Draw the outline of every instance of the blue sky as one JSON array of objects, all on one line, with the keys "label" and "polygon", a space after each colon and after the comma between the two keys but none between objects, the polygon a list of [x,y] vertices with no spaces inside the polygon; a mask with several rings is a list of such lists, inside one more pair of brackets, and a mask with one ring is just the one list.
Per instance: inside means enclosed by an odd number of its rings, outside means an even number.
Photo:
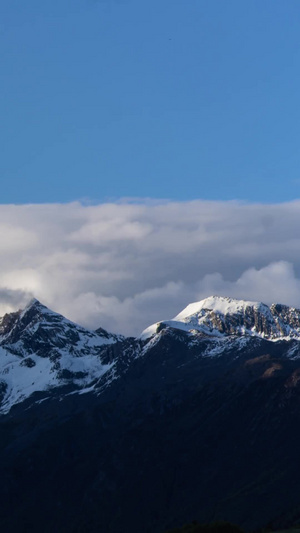
[{"label": "blue sky", "polygon": [[300,105],[300,4],[298,0],[157,0],[67,0],[2,0],[0,5],[1,101],[1,203],[36,203],[84,200],[96,203],[126,197],[168,198],[174,200],[206,199],[217,200],[241,199],[250,202],[282,202],[300,197]]}]

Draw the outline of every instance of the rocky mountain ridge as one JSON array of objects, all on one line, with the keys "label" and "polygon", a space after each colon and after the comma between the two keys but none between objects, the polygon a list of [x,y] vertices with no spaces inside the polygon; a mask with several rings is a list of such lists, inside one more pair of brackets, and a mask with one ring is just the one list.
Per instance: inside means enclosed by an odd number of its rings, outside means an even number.
[{"label": "rocky mountain ridge", "polygon": [[[68,320],[61,315],[52,311],[36,300],[32,300],[24,310],[6,314],[0,321],[0,412],[7,413],[12,406],[23,401],[36,392],[61,391],[68,393],[100,392],[114,380],[119,378],[127,372],[133,360],[146,355],[160,341],[167,330],[176,335],[187,334],[186,342],[198,345],[203,338],[209,341],[202,353],[203,356],[220,356],[229,342],[231,346],[243,348],[248,338],[266,339],[270,341],[291,340],[300,340],[300,310],[277,304],[269,307],[259,302],[240,301],[229,298],[212,296],[204,300],[189,305],[173,319],[157,323],[145,330],[139,338],[135,339],[109,333],[101,328],[91,331]],[[297,347],[293,346],[290,350],[290,358],[298,355]]]},{"label": "rocky mountain ridge", "polygon": [[255,336],[274,341],[285,339],[300,339],[300,310],[298,309],[279,304],[272,304],[270,307],[260,302],[244,301],[226,297],[212,296],[201,301],[189,305],[173,319],[156,323],[148,328],[142,333],[141,338],[145,340],[161,330],[165,327],[169,327],[193,333],[197,332],[207,336],[216,337],[232,335],[243,336]]},{"label": "rocky mountain ridge", "polygon": [[196,519],[200,522],[227,520],[237,523],[248,531],[288,525],[300,521],[300,484],[298,470],[299,457],[297,443],[300,437],[300,346],[298,334],[299,310],[212,297],[185,308],[174,320],[156,324],[139,338],[123,338],[99,329],[94,332],[78,326],[33,300],[25,310],[7,315],[0,321],[0,377],[2,396],[0,424],[0,518],[2,529],[7,533],[52,533],[57,530],[66,533],[125,533],[158,533]]},{"label": "rocky mountain ridge", "polygon": [[97,380],[111,368],[113,363],[101,361],[101,353],[105,347],[121,341],[124,337],[110,334],[104,330],[96,332],[90,331],[73,323],[57,313],[53,312],[36,300],[32,300],[24,310],[4,315],[0,322],[0,372],[1,412],[8,412],[13,405],[22,401],[37,391],[43,391],[70,384],[76,389],[83,390]]}]

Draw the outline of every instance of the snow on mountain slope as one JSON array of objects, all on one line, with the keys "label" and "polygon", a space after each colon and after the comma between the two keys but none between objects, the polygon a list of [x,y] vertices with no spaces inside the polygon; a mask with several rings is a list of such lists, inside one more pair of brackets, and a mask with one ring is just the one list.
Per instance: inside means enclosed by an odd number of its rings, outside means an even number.
[{"label": "snow on mountain slope", "polygon": [[195,302],[190,304],[179,313],[173,320],[183,320],[190,317],[194,315],[198,315],[202,310],[210,310],[224,315],[229,314],[235,314],[239,312],[244,312],[247,307],[265,308],[265,310],[269,310],[267,306],[259,302],[254,301],[236,300],[231,298],[225,297],[211,296],[201,301]]},{"label": "snow on mountain slope", "polygon": [[255,336],[274,341],[284,339],[300,339],[300,310],[279,304],[273,304],[269,307],[261,302],[246,301],[223,297],[211,296],[201,301],[190,304],[173,319],[154,324],[142,332],[141,339],[147,340],[165,327],[169,327],[192,333],[196,332],[211,337],[222,337],[230,335],[247,336]]},{"label": "snow on mountain slope", "polygon": [[42,391],[71,383],[76,386],[86,387],[99,378],[112,367],[113,363],[103,364],[101,360],[101,352],[104,347],[115,343],[118,339],[117,335],[112,335],[103,330],[96,332],[90,331],[77,325],[58,314],[53,312],[36,300],[32,300],[24,310],[6,315],[0,320],[0,391],[2,398],[1,412],[8,412],[12,405],[21,401],[30,396],[34,391]]},{"label": "snow on mountain slope", "polygon": [[[95,331],[91,331],[73,323],[57,313],[53,312],[36,300],[32,300],[24,310],[5,315],[0,321],[0,413],[7,413],[13,405],[22,401],[37,391],[47,394],[50,389],[59,388],[57,394],[82,393],[93,390],[98,394],[108,386],[111,381],[124,375],[129,369],[134,361],[155,349],[161,338],[160,332],[167,328],[176,341],[178,330],[190,333],[189,337],[180,341],[203,356],[221,355],[228,344],[237,352],[244,349],[245,342],[264,339],[273,341],[282,340],[300,340],[300,310],[277,304],[269,307],[263,303],[213,296],[189,305],[173,319],[157,323],[146,329],[139,339],[127,338],[109,333],[101,328]],[[203,346],[208,339],[209,345]],[[61,388],[67,386],[63,393]]]}]

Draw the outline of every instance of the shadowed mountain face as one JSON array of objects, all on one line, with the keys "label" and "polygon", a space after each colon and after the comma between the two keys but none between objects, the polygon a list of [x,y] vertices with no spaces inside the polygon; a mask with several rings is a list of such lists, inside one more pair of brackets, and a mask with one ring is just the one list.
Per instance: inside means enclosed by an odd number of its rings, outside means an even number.
[{"label": "shadowed mountain face", "polygon": [[[300,487],[298,442],[300,437],[300,345],[297,337],[299,312],[293,309],[214,298],[193,305],[172,320],[157,324],[145,331],[140,339],[125,339],[103,331],[89,332],[47,309],[36,301],[31,303],[25,311],[8,315],[2,319],[0,365],[2,373],[4,412],[0,419],[0,518],[3,532],[70,532],[157,533],[196,519],[200,522],[222,519],[232,521],[250,530],[272,523],[279,526],[298,521],[300,513]],[[37,366],[44,378],[21,396],[7,391],[27,390],[28,377]],[[257,318],[260,312],[267,318],[263,325]],[[30,358],[36,365],[22,363]],[[40,361],[47,361],[48,368],[42,366]],[[282,322],[286,329],[279,335]]]}]

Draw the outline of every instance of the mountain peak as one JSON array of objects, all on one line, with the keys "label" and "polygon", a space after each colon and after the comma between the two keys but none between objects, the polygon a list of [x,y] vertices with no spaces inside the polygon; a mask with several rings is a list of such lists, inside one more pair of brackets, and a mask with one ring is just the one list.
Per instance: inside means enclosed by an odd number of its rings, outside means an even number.
[{"label": "mountain peak", "polygon": [[101,360],[101,355],[105,347],[116,343],[119,339],[103,330],[99,332],[91,331],[72,322],[43,305],[36,299],[32,299],[23,310],[7,314],[0,320],[0,402],[1,406],[0,413],[8,412],[12,405],[25,399],[35,392],[47,391],[51,388],[67,386],[72,386],[76,391],[78,387],[89,387],[113,366],[112,357]]},{"label": "mountain peak", "polygon": [[248,307],[252,307],[257,308],[262,307],[268,310],[268,306],[260,302],[255,301],[241,300],[236,299],[229,297],[225,297],[214,295],[206,298],[200,301],[196,302],[190,304],[179,313],[173,320],[182,320],[192,315],[200,313],[203,311],[208,310],[223,314],[224,315],[229,314],[233,314],[241,311]]},{"label": "mountain peak", "polygon": [[231,335],[240,336],[255,336],[264,338],[272,341],[292,338],[300,340],[300,310],[279,304],[272,304],[270,307],[259,301],[238,300],[230,297],[210,296],[200,301],[191,303],[172,319],[152,325],[142,333],[141,337],[144,341],[156,334],[163,326],[211,337],[222,337]]},{"label": "mountain peak", "polygon": [[35,298],[31,298],[33,299],[30,299],[24,308],[19,310],[20,316],[24,316],[27,312],[32,310],[35,311],[40,311],[45,310],[49,311],[49,309],[37,299]]},{"label": "mountain peak", "polygon": [[27,309],[31,308],[35,306],[40,306],[45,307],[38,299],[34,298],[32,298],[27,304],[24,308],[23,311],[25,311]]}]

